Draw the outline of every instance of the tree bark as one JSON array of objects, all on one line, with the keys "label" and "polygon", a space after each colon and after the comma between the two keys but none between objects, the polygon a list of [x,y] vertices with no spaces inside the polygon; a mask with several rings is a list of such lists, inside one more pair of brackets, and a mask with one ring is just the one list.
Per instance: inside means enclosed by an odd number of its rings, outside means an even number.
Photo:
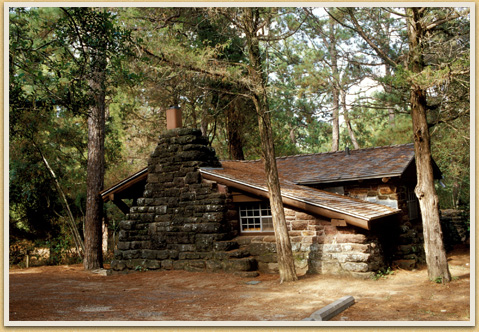
[{"label": "tree bark", "polygon": [[[291,281],[297,280],[292,250],[285,217],[275,156],[270,116],[268,111],[263,111],[262,114],[258,114],[258,122],[261,139],[262,151],[264,165],[266,177],[274,229],[275,233],[276,246],[278,262],[278,267],[280,275],[280,282]],[[255,104],[257,104],[259,109],[262,109],[259,100],[255,100]]]},{"label": "tree bark", "polygon": [[358,149],[360,148],[356,138],[353,130],[351,124],[349,117],[346,100],[346,91],[342,90],[342,103],[344,120],[346,124],[349,136],[353,145],[354,149]]},{"label": "tree bark", "polygon": [[227,108],[226,120],[227,122],[228,148],[230,159],[235,160],[244,160],[243,145],[243,141],[241,135],[242,130],[241,111],[239,108],[239,102],[237,98],[231,101],[231,102]]},{"label": "tree bark", "polygon": [[[417,185],[415,189],[415,193],[419,200],[423,227],[425,252],[429,279],[436,281],[449,282],[451,278],[444,247],[439,215],[438,198],[434,185],[432,161],[430,146],[430,138],[426,115],[427,106],[426,91],[419,86],[413,84],[411,88],[411,97],[410,97],[414,139],[417,175]],[[410,50],[411,54],[410,70],[414,73],[419,73],[425,68],[422,52],[421,42],[426,37],[421,22],[423,18],[422,12],[415,8],[407,8],[408,17],[407,24]]]},{"label": "tree bark", "polygon": [[[386,14],[387,17],[385,29],[386,31],[387,41],[384,45],[386,54],[390,54],[391,34],[389,21],[391,13]],[[390,127],[395,128],[395,112],[393,107],[389,101],[387,102],[388,118]],[[389,78],[391,75],[391,65],[387,62],[385,62],[385,76]],[[392,92],[392,87],[391,83],[387,82],[384,87],[389,99]]]},{"label": "tree bark", "polygon": [[89,81],[90,90],[93,95],[94,103],[90,110],[87,123],[88,125],[88,146],[87,179],[86,214],[85,219],[85,252],[83,264],[85,270],[89,270],[98,269],[103,267],[102,247],[102,225],[103,203],[99,193],[103,189],[104,179],[104,151],[105,129],[105,102],[106,56],[103,54],[97,54],[93,56]]},{"label": "tree bark", "polygon": [[248,7],[244,9],[244,23],[250,63],[250,74],[254,83],[252,98],[256,109],[262,148],[262,153],[268,190],[275,235],[279,274],[280,274],[280,282],[296,281],[297,279],[291,245],[285,217],[275,156],[274,145],[268,100],[266,88],[265,76],[262,70],[262,63],[259,45],[259,41],[256,34],[259,20],[259,13],[257,8]]},{"label": "tree bark", "polygon": [[332,76],[332,83],[333,105],[332,133],[332,144],[331,151],[335,152],[339,150],[340,134],[339,119],[340,97],[340,93],[338,63],[338,57],[336,48],[335,29],[335,23],[334,19],[330,17],[329,21],[330,29],[330,45],[329,49],[331,58]]},{"label": "tree bark", "polygon": [[[395,126],[395,111],[390,102],[387,103],[388,116],[388,120],[390,127],[394,128]],[[386,83],[384,87],[386,94],[387,92],[388,98],[392,93],[392,87],[390,83]],[[390,78],[391,74],[391,70],[390,65],[386,63],[385,66],[385,76]]]}]

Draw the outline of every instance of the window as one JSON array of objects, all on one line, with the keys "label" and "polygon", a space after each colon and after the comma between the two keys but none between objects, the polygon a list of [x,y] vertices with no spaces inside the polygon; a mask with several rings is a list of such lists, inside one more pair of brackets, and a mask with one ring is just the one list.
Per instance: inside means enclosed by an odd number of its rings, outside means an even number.
[{"label": "window", "polygon": [[241,232],[274,232],[270,207],[268,203],[258,202],[253,203],[249,203],[241,204],[239,210],[240,218],[240,222]]}]

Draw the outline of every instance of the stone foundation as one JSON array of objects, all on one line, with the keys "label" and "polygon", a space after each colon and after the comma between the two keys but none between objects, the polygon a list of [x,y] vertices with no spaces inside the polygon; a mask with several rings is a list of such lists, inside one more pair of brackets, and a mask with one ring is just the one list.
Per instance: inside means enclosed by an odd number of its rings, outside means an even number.
[{"label": "stone foundation", "polygon": [[[395,247],[391,249],[390,262],[386,263],[391,266],[411,270],[417,268],[418,265],[425,262],[424,241],[422,230],[422,223],[420,217],[411,221],[408,212],[407,194],[408,190],[404,185],[399,184],[392,180],[385,183],[379,180],[369,180],[360,185],[347,185],[344,190],[346,195],[355,198],[376,203],[390,206],[402,210],[399,220],[399,224],[391,231],[397,236],[390,238],[391,244]],[[408,189],[412,192],[413,188]]]}]

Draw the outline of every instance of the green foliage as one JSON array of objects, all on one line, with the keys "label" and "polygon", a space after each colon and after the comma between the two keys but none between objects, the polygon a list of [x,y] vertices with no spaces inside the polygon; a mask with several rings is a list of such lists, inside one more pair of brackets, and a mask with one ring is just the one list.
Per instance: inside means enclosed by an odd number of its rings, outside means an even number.
[{"label": "green foliage", "polygon": [[434,279],[432,279],[430,280],[436,283],[441,284],[443,283],[443,277],[437,277]]},{"label": "green foliage", "polygon": [[134,270],[140,272],[146,272],[148,271],[148,267],[147,269],[144,265],[138,265],[136,266],[135,266]]},{"label": "green foliage", "polygon": [[388,277],[389,276],[394,274],[394,271],[390,268],[392,267],[388,267],[380,270],[373,276],[372,275],[372,279],[378,281],[376,280],[383,279],[387,279]]},{"label": "green foliage", "polygon": [[76,264],[81,262],[80,258],[76,254],[71,251],[74,246],[74,242],[64,236],[60,236],[50,241],[47,241],[44,243],[45,247],[49,248],[50,254],[48,264],[52,265],[69,264]]},{"label": "green foliage", "polygon": [[[90,107],[95,102],[87,83],[95,61],[95,53],[106,52],[109,56],[109,65],[106,69],[113,78],[110,83],[110,93],[114,92],[115,86],[127,80],[126,71],[121,68],[121,61],[131,53],[124,52],[129,36],[126,30],[115,24],[113,13],[93,8],[40,8],[10,8],[9,69],[10,99],[9,118],[9,140],[10,158],[9,162],[10,222],[11,242],[21,238],[48,240],[55,239],[54,251],[61,252],[60,248],[73,242],[62,242],[69,231],[62,231],[61,220],[66,213],[50,173],[45,166],[42,156],[46,159],[55,173],[61,187],[65,194],[77,222],[81,221],[85,210],[87,138],[86,119]],[[106,161],[114,163],[120,159],[121,145],[116,129],[110,121],[107,126]],[[93,37],[99,28],[103,39]]]},{"label": "green foliage", "polygon": [[467,119],[458,119],[448,124],[441,124],[436,126],[432,132],[432,151],[433,157],[443,174],[443,179],[441,180],[444,185],[437,184],[436,187],[440,200],[442,208],[465,209],[468,213],[469,209],[470,185],[470,152],[469,125]]}]

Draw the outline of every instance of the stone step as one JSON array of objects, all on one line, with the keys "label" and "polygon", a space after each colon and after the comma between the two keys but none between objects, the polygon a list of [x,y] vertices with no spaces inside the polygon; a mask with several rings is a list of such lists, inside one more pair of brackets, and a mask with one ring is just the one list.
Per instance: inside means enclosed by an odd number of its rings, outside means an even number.
[{"label": "stone step", "polygon": [[250,252],[244,249],[233,249],[235,250],[225,251],[219,251],[214,253],[214,259],[219,260],[226,260],[236,258],[242,258],[250,256]]},{"label": "stone step", "polygon": [[257,269],[257,261],[252,257],[246,257],[244,258],[239,258],[222,261],[223,268],[225,272],[230,272],[251,271],[256,271]]}]

